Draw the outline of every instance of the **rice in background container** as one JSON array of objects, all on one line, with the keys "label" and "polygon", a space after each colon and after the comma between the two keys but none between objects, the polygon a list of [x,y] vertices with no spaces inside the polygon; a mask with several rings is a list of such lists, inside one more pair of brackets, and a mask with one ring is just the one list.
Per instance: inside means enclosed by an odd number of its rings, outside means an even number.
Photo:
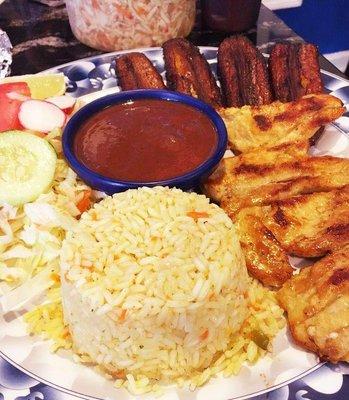
[{"label": "rice in background container", "polygon": [[66,0],[66,4],[70,23],[73,32],[77,39],[87,45],[101,50],[110,51],[143,47],[148,47],[160,45],[168,39],[187,36],[193,28],[195,17],[195,0],[75,0]]}]

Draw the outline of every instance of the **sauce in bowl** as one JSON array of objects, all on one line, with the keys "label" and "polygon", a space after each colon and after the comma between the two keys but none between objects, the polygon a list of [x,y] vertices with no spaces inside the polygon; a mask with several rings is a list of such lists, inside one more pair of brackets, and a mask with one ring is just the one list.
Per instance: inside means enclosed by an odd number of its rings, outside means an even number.
[{"label": "sauce in bowl", "polygon": [[110,106],[95,114],[80,126],[74,138],[73,149],[78,160],[89,169],[103,176],[117,180],[143,182],[162,181],[186,174],[203,164],[216,150],[218,140],[216,128],[209,118],[202,112],[188,105],[178,102],[153,99],[140,99]]}]

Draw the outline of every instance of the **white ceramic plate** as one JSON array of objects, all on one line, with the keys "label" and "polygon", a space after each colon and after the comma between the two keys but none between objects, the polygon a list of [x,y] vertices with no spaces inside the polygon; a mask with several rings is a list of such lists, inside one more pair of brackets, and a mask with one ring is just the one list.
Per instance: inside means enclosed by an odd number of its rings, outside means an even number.
[{"label": "white ceramic plate", "polygon": [[[26,334],[25,325],[21,320],[24,310],[3,315],[0,310],[0,353],[3,358],[30,376],[38,380],[69,394],[86,398],[110,398],[123,400],[135,398],[125,390],[113,388],[112,383],[92,369],[73,362],[71,352],[59,351],[56,355],[49,352],[49,343],[36,337],[30,337]],[[163,400],[221,400],[250,398],[275,389],[298,379],[321,366],[316,356],[300,349],[293,344],[288,333],[285,329],[278,334],[273,344],[273,353],[262,359],[254,366],[244,365],[238,376],[227,378],[219,377],[212,379],[204,386],[193,392],[171,386],[164,389]],[[70,63],[50,70],[47,72],[63,72],[67,78],[68,92],[75,97],[82,97],[87,102],[101,96],[119,91],[115,77],[113,63],[114,57],[124,52],[116,52]],[[348,112],[334,124],[327,127],[321,138],[311,150],[314,155],[330,154],[340,157],[349,157],[349,114]],[[349,82],[332,74],[322,71],[324,83],[327,90],[343,100],[345,104],[349,104]],[[164,68],[161,48],[141,49],[152,61],[164,77]],[[216,48],[202,46],[201,50],[216,73]],[[299,259],[292,259],[295,266],[303,262]],[[146,395],[141,399],[150,399],[153,395]],[[27,305],[28,310],[33,305]]]}]

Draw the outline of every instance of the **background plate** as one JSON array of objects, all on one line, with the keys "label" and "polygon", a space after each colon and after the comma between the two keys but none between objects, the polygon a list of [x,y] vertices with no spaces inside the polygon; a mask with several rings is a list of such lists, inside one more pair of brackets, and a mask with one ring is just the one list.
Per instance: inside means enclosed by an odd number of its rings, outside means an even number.
[{"label": "background plate", "polygon": [[[85,398],[116,398],[121,400],[132,399],[131,395],[124,389],[115,389],[110,382],[90,368],[74,363],[70,353],[61,351],[57,354],[50,354],[48,342],[27,336],[24,323],[20,319],[22,313],[12,313],[5,316],[0,311],[0,353],[2,357],[25,373],[19,374],[17,379],[12,378],[12,385],[18,390],[30,391],[30,399],[36,397],[35,393],[39,393],[41,398],[46,397],[44,392],[32,392],[30,388],[37,386],[37,380],[45,383],[65,393]],[[283,329],[274,341],[274,354],[266,357],[253,366],[244,366],[238,376],[225,379],[220,377],[213,379],[203,387],[193,392],[172,387],[167,388],[162,398],[168,400],[205,400],[210,399],[221,400],[250,398],[278,388],[299,379],[321,366],[313,354],[301,350],[291,343],[287,332]],[[45,72],[63,72],[66,76],[69,94],[75,97],[82,97],[87,101],[111,93],[120,91],[115,77],[114,58],[125,51],[97,56],[59,66]],[[330,154],[342,157],[349,157],[349,113],[347,108],[346,114],[326,129],[320,140],[311,150],[313,154],[319,155]],[[349,98],[349,82],[332,74],[322,71],[323,80],[327,91],[340,98],[348,108]],[[146,54],[164,77],[164,67],[161,48],[139,49]],[[0,386],[10,381],[16,370],[0,358]],[[216,48],[208,47],[200,48],[216,74]],[[324,393],[339,390],[340,386],[338,378],[336,383],[332,383],[331,390],[327,387],[319,391]],[[279,395],[273,399],[288,399],[289,389],[280,389]],[[324,371],[328,375],[335,374],[330,367],[323,367],[319,372]],[[312,387],[311,378],[307,384]],[[56,391],[55,398],[60,397]],[[151,394],[144,399],[152,398]],[[317,391],[319,385],[315,385]]]}]

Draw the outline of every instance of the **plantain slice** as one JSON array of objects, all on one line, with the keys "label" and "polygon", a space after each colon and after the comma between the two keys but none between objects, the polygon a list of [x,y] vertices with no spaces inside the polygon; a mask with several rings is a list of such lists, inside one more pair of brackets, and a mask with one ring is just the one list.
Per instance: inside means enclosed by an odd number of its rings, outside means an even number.
[{"label": "plantain slice", "polygon": [[228,107],[240,107],[247,105],[259,106],[271,103],[273,99],[267,68],[266,62],[263,56],[258,50],[246,37],[240,36],[234,36],[224,40],[219,47],[218,52],[218,69],[223,93],[225,97],[225,102]]},{"label": "plantain slice", "polygon": [[222,107],[222,96],[215,78],[207,61],[200,52],[198,48],[185,39],[179,38],[169,40],[163,44],[163,52],[165,64],[167,84],[170,89],[184,93],[200,99],[217,108]]}]

